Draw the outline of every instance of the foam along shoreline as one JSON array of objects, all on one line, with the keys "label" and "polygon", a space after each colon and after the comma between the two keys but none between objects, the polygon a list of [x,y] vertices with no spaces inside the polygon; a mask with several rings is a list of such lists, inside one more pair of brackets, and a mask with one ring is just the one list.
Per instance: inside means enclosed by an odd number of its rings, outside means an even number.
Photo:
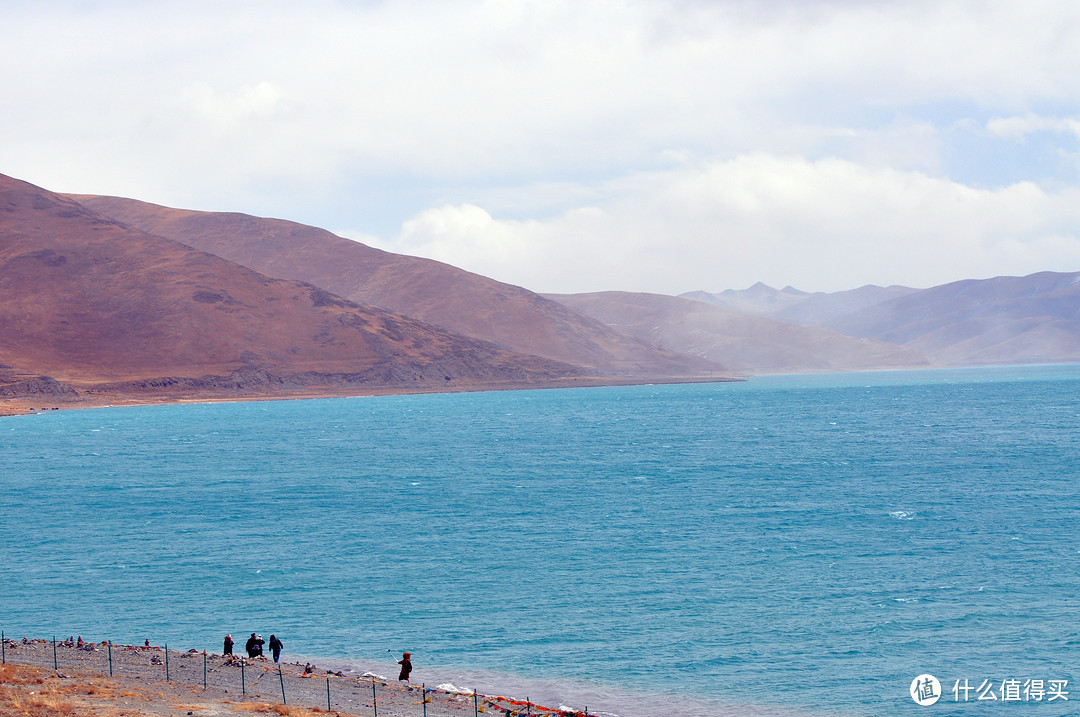
[{"label": "foam along shoreline", "polygon": [[[527,679],[511,675],[487,675],[446,668],[420,669],[426,679],[408,684],[384,677],[391,665],[369,667],[351,660],[308,657],[275,665],[272,660],[173,648],[120,645],[101,642],[80,647],[46,639],[4,638],[4,660],[9,665],[29,666],[44,678],[66,681],[68,685],[81,681],[100,681],[88,694],[118,693],[133,715],[175,715],[177,707],[204,716],[232,714],[241,705],[261,704],[275,710],[285,704],[351,717],[372,717],[377,707],[379,717],[409,717],[481,714],[508,717],[645,717],[662,714],[674,717],[799,717],[789,710],[781,711],[757,705],[729,705],[694,701],[675,695],[637,693],[563,681]],[[282,712],[300,717],[308,712]],[[499,689],[490,688],[497,680]]]}]

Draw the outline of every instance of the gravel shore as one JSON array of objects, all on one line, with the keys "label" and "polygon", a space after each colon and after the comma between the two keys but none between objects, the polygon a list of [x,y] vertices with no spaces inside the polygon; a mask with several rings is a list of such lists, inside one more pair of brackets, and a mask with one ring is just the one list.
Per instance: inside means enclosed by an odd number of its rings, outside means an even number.
[{"label": "gravel shore", "polygon": [[89,685],[85,698],[94,704],[107,705],[112,712],[91,712],[87,714],[146,715],[197,715],[208,717],[250,711],[302,717],[316,713],[361,717],[426,717],[484,715],[566,717],[586,714],[552,709],[504,697],[455,692],[382,679],[371,675],[353,677],[298,663],[275,664],[267,659],[176,650],[157,647],[87,644],[82,647],[46,640],[4,640],[4,661],[11,666],[33,666],[48,684]]}]

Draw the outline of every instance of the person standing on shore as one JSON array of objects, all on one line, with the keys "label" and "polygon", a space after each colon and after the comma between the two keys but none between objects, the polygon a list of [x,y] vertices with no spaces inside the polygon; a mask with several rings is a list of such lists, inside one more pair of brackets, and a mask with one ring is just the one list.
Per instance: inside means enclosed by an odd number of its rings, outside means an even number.
[{"label": "person standing on shore", "polygon": [[249,658],[255,658],[261,654],[261,649],[262,641],[257,637],[256,633],[253,632],[248,640],[246,641],[245,648],[248,654]]},{"label": "person standing on shore", "polygon": [[397,663],[402,666],[401,668],[398,680],[409,681],[409,677],[412,668],[411,661],[411,653],[404,651],[402,660]]},{"label": "person standing on shore", "polygon": [[223,655],[232,655],[234,642],[232,638],[231,639],[231,634],[227,634],[224,639],[224,648]]},{"label": "person standing on shore", "polygon": [[283,643],[273,634],[271,634],[269,642],[269,648],[272,653],[274,662],[278,663],[280,653],[283,648]]}]

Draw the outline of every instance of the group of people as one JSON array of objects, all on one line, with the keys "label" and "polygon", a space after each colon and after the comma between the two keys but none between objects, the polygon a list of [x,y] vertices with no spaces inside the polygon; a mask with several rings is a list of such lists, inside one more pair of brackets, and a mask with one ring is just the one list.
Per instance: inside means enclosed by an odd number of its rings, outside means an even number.
[{"label": "group of people", "polygon": [[[263,657],[263,646],[265,642],[258,634],[253,632],[246,642],[245,648],[250,658]],[[398,679],[404,681],[408,681],[412,670],[411,653],[404,651],[402,659],[397,663],[401,666]],[[283,642],[272,634],[270,637],[268,647],[272,654],[275,663],[279,662],[280,653],[283,648]],[[229,633],[224,639],[223,655],[233,655],[234,640]],[[306,666],[305,672],[311,673],[314,668],[310,666]]]},{"label": "group of people", "polygon": [[85,642],[80,634],[76,641],[75,636],[71,636],[60,644],[67,646],[90,651],[95,651],[96,647],[93,643]]},{"label": "group of people", "polygon": [[[253,632],[244,645],[250,659],[251,658],[263,657],[263,647],[266,642],[258,634]],[[280,654],[283,648],[283,642],[272,634],[270,637],[268,647],[276,664],[279,660]],[[233,639],[229,633],[224,639],[223,655],[232,655],[234,643]]]},{"label": "group of people", "polygon": [[[244,645],[249,658],[263,657],[263,647],[266,642],[258,634],[253,632]],[[404,681],[409,681],[412,668],[410,652],[404,652],[402,659],[397,663],[401,666],[398,679]],[[271,653],[275,663],[279,662],[280,654],[284,646],[282,641],[271,633],[267,647]],[[93,643],[86,643],[80,635],[76,640],[74,636],[68,638],[61,644],[84,649],[94,649]],[[233,655],[234,641],[231,634],[227,634],[224,639],[223,655]],[[306,665],[305,672],[310,673],[314,671],[314,666]],[[144,648],[150,648],[150,642],[147,638],[144,643]],[[24,637],[23,644],[29,644],[28,639]]]}]

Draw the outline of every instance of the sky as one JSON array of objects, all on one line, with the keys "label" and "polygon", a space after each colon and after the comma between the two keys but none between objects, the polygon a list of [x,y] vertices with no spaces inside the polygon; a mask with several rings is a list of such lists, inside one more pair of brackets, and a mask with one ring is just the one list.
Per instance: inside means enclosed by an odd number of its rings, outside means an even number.
[{"label": "sky", "polygon": [[0,18],[0,172],[55,191],[123,196],[185,209],[241,212],[308,223],[386,250],[434,259],[540,292],[640,291],[670,294],[745,288],[757,282],[809,291],[840,291],[868,284],[928,287],[957,280],[1048,271],[1080,271],[1080,3],[1075,0],[682,0],[622,1],[309,0],[303,3],[124,0],[2,0]]}]

